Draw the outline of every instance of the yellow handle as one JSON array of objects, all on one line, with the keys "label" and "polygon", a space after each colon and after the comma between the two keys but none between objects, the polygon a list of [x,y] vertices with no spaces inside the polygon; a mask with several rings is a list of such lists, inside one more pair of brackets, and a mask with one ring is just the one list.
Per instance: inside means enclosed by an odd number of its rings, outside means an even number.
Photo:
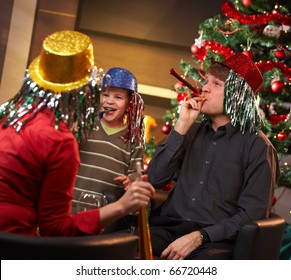
[{"label": "yellow handle", "polygon": [[149,227],[148,222],[147,212],[145,207],[144,207],[139,210],[139,218],[138,223],[139,221],[139,235],[140,239],[139,241],[140,259],[143,260],[152,260],[153,258],[152,253],[152,249],[150,235]]}]

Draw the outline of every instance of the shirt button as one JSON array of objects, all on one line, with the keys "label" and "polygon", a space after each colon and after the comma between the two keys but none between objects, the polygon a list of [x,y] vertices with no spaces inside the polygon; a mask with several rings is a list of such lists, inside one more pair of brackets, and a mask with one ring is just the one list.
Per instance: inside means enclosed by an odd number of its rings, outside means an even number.
[{"label": "shirt button", "polygon": [[218,143],[214,142],[213,141],[213,145],[216,145]]},{"label": "shirt button", "polygon": [[211,163],[209,161],[205,161],[205,164],[209,165],[207,164]]},{"label": "shirt button", "polygon": [[192,201],[195,201],[197,199],[193,198],[192,197]]},{"label": "shirt button", "polygon": [[199,183],[202,185],[204,182],[202,179]]}]

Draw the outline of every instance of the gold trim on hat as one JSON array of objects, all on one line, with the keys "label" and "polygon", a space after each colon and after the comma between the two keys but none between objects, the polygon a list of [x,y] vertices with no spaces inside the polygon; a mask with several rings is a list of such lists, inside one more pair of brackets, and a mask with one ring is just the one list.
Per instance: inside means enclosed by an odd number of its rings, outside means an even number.
[{"label": "gold trim on hat", "polygon": [[90,38],[84,34],[74,31],[60,31],[49,36],[44,40],[40,56],[33,60],[28,69],[28,72],[32,80],[42,87],[46,90],[50,90],[57,93],[65,92],[79,88],[88,83],[91,76],[91,71],[94,66],[93,46]]}]

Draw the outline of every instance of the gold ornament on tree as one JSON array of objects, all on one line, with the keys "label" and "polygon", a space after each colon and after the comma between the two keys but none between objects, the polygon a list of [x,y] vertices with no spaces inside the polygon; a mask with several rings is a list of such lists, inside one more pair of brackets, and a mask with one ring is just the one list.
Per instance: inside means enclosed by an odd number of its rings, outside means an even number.
[{"label": "gold ornament on tree", "polygon": [[226,20],[224,26],[227,30],[231,30],[232,29],[232,25],[233,23],[231,19],[227,19],[229,20]]}]

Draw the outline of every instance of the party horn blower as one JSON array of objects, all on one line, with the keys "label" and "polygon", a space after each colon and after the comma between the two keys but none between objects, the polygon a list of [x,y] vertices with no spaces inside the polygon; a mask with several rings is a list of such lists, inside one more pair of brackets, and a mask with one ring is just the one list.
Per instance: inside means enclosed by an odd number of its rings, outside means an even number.
[{"label": "party horn blower", "polygon": [[100,119],[103,118],[104,113],[107,113],[112,111],[112,109],[106,109],[106,110],[99,112],[99,117]]},{"label": "party horn blower", "polygon": [[[153,258],[151,241],[149,228],[148,219],[146,207],[143,207],[139,209],[138,223],[139,231],[139,243],[140,259],[143,260],[152,260]],[[136,164],[138,177],[137,176],[137,180],[141,180],[142,170],[141,166],[141,162],[137,162]]]},{"label": "party horn blower", "polygon": [[180,81],[187,87],[190,89],[194,96],[201,97],[199,98],[204,98],[204,96],[200,94],[198,90],[196,89],[189,83],[179,75],[178,74],[172,67],[169,71],[170,74],[172,75]]}]

